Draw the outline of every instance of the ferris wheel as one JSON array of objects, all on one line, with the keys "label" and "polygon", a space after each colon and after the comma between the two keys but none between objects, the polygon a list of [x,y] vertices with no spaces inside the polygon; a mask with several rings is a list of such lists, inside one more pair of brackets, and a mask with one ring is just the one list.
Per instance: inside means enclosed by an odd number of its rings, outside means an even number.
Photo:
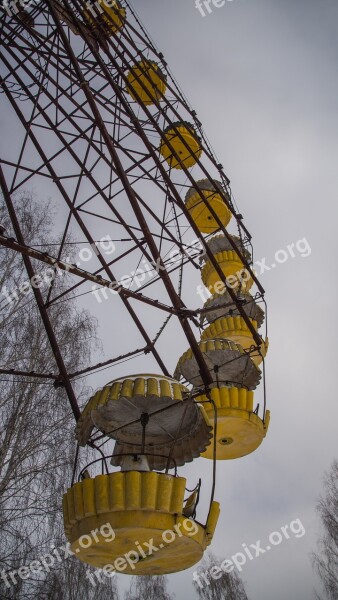
[{"label": "ferris wheel", "polygon": [[[0,244],[22,254],[30,280],[35,276],[34,260],[45,264],[54,271],[47,300],[35,286],[33,292],[55,359],[56,374],[29,373],[30,377],[50,378],[51,384],[64,388],[75,417],[76,461],[73,480],[63,498],[64,530],[76,557],[100,569],[133,549],[135,558],[123,571],[128,574],[155,575],[183,570],[197,563],[212,540],[221,508],[214,499],[217,461],[241,458],[257,449],[266,435],[269,423],[264,380],[264,360],[268,347],[267,333],[259,331],[266,319],[265,293],[254,272],[251,237],[236,206],[228,178],[213,151],[195,111],[190,106],[129,1],[41,0],[22,7],[20,0],[3,3],[1,15],[2,102],[11,120],[13,139],[0,163],[0,183],[16,238],[10,237],[1,229]],[[110,319],[115,328],[108,360],[71,374],[66,366],[50,314],[52,306],[74,293],[93,295],[99,314],[107,297],[113,304]],[[30,186],[55,200],[59,208],[56,227],[62,234],[54,256],[34,246],[34,240],[24,239],[12,197]],[[191,490],[177,469],[201,456],[214,472],[207,523],[198,522],[198,509],[201,481]],[[111,374],[80,410],[74,383],[77,377],[96,375],[105,366]],[[94,256],[93,269],[86,264],[84,251],[76,264],[65,259],[68,234],[84,240]],[[67,290],[57,293],[56,274],[66,270],[70,283]],[[151,538],[160,551],[143,557],[141,545]],[[116,536],[109,544],[101,529],[108,522]],[[97,456],[85,465],[81,453],[88,446]],[[263,402],[257,402],[254,391],[261,382]],[[87,546],[83,540],[96,531],[95,542]],[[169,531],[178,533],[170,543],[162,536]],[[104,243],[112,244],[113,254],[104,253]],[[10,374],[26,375],[21,369]],[[124,375],[126,359],[130,370]]]}]

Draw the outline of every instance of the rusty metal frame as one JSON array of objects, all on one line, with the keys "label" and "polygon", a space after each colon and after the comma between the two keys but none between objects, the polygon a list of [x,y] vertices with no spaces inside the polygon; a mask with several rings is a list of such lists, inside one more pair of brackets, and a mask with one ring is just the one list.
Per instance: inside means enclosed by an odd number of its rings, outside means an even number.
[{"label": "rusty metal frame", "polygon": [[[119,224],[123,225],[143,255],[158,267],[158,274],[173,306],[169,306],[142,294],[120,287],[118,291],[123,303],[147,344],[140,351],[151,352],[164,374],[170,375],[136,313],[129,303],[129,299],[137,300],[177,317],[199,365],[206,392],[213,381],[189,321],[196,323],[196,317],[203,309],[194,311],[187,309],[174,286],[144,214],[148,214],[159,224],[159,219],[143,199],[133,188],[130,181],[132,169],[140,169],[135,181],[148,177],[162,192],[166,192],[179,209],[201,243],[206,243],[186,209],[184,203],[170,177],[170,171],[159,157],[156,149],[146,135],[145,124],[161,136],[162,132],[157,117],[162,116],[165,122],[174,128],[185,145],[185,141],[169,117],[166,110],[169,106],[178,119],[180,105],[191,116],[202,138],[204,153],[217,170],[224,187],[215,186],[236,220],[238,228],[250,243],[251,237],[231,201],[230,181],[215,158],[202,132],[195,112],[188,105],[175,82],[168,81],[167,86],[175,101],[171,105],[165,97],[162,108],[157,102],[157,113],[153,114],[147,107],[143,107],[146,120],[141,123],[136,119],[133,109],[93,43],[88,50],[95,63],[76,56],[62,24],[54,3],[50,0],[42,0],[42,8],[33,9],[35,17],[47,9],[54,22],[54,30],[45,38],[33,30],[29,31],[30,39],[39,44],[41,56],[60,67],[66,65],[69,87],[59,91],[72,102],[73,110],[68,114],[48,92],[48,88],[43,90],[50,103],[43,107],[9,62],[4,58],[8,70],[31,101],[33,106],[45,119],[45,130],[52,129],[63,145],[61,152],[66,149],[81,169],[78,178],[86,177],[113,213]],[[142,242],[115,207],[111,204],[105,191],[99,188],[89,168],[78,158],[72,146],[74,141],[82,138],[101,158],[107,165],[107,156],[100,152],[99,142],[93,138],[96,130],[109,153],[115,177],[110,183],[120,181],[143,235]],[[100,286],[111,287],[117,284],[109,263],[100,255],[101,270],[93,274],[60,261],[61,247],[57,258],[46,255],[25,244],[15,218],[15,211],[2,170],[1,181],[17,239],[15,240],[0,235],[0,244],[21,253],[28,273],[33,273],[30,257],[70,272],[82,280],[67,292],[90,280]],[[73,217],[90,244],[94,243],[91,234],[80,215],[85,203],[75,208],[75,200],[70,197],[52,165],[55,156],[48,158],[32,130],[6,81],[2,81],[4,91],[26,132],[26,138],[32,141],[42,160],[42,164],[36,170],[2,161],[3,165],[26,169],[29,173],[26,182],[34,175],[46,176],[53,179],[69,210],[69,221]],[[126,29],[104,40],[104,49],[120,82],[126,83],[126,71],[135,61],[135,55],[129,50],[128,43],[139,58],[143,56],[137,44],[137,38],[155,54],[166,70],[166,64],[161,53],[156,50],[143,29],[139,30],[126,21]],[[57,342],[51,335],[52,331],[47,310],[59,297],[44,302],[38,290],[33,291],[60,370],[74,414],[79,415],[70,379],[98,369],[102,364],[94,366],[72,374],[67,373],[60,357]],[[42,83],[27,65],[34,64],[34,58],[26,48],[20,48],[22,59],[17,56],[10,45],[10,40],[22,39],[33,53],[38,51],[35,46],[23,36],[25,26],[12,22],[2,34],[7,40],[6,50],[41,92]],[[248,262],[231,238],[188,169],[181,163],[182,169],[190,183],[197,191],[236,253],[258,286],[260,296],[264,298],[264,291]],[[118,110],[120,122],[128,130],[122,139],[113,139],[100,112],[100,106],[109,112],[104,102],[104,91],[108,86],[117,101],[110,113],[114,119]],[[225,286],[252,334],[259,349],[263,339],[256,332],[207,245],[206,254]],[[143,142],[146,152],[139,152],[123,147],[123,151],[132,163],[126,170],[120,159],[117,150],[122,148],[121,143],[131,132],[135,132]],[[84,0],[62,0],[86,44],[88,39],[85,21],[79,23],[72,12],[72,5],[80,11],[85,4]],[[60,125],[69,122],[78,132],[69,142],[65,140]],[[80,132],[74,117],[77,111],[82,111],[89,123],[88,129]],[[46,112],[53,104],[63,117],[57,127]],[[94,93],[90,85],[99,71],[107,83]],[[183,247],[166,225],[161,229],[181,251]],[[80,104],[72,94],[72,87],[82,89],[86,100]],[[197,156],[196,161],[210,182],[215,182]],[[27,375],[53,379],[54,375],[27,373]],[[58,83],[46,72],[44,77],[58,88]],[[150,172],[144,163],[150,159],[154,168]],[[50,49],[49,43],[57,39],[57,49]],[[104,364],[111,364],[119,359],[111,359]],[[40,172],[47,167],[48,174]],[[145,89],[141,78],[138,83]],[[104,279],[99,272],[107,273]],[[70,64],[65,64],[65,55]],[[17,370],[17,375],[26,373]],[[136,101],[141,99],[135,93]],[[64,53],[60,56],[61,45]],[[83,68],[87,62],[87,70]]]}]

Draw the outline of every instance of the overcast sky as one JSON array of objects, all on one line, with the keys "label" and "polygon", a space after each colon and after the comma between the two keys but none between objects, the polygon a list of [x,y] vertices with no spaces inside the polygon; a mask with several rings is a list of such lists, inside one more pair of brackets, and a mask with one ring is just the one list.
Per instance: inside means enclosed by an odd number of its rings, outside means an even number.
[{"label": "overcast sky", "polygon": [[[274,264],[275,252],[306,237],[312,253],[304,258],[299,254],[260,276],[268,300],[270,349],[267,362],[269,404],[272,414],[271,427],[267,438],[256,453],[236,461],[218,463],[218,481],[216,497],[221,503],[222,511],[212,548],[215,553],[226,558],[240,551],[242,544],[267,540],[270,533],[299,517],[307,533],[302,538],[286,540],[269,552],[248,563],[242,571],[250,600],[311,600],[316,583],[308,554],[314,549],[318,528],[315,506],[321,489],[323,473],[337,455],[338,437],[337,427],[338,407],[336,388],[336,302],[337,288],[336,245],[338,158],[338,3],[334,0],[234,0],[202,17],[191,0],[144,0],[140,2],[135,0],[134,4],[151,35],[164,54],[172,71],[197,112],[207,134],[230,179],[237,202],[253,237],[256,260],[266,257],[266,265]],[[170,577],[170,584],[178,599],[194,597],[188,585],[189,572]],[[205,464],[197,461],[195,473]]]},{"label": "overcast sky", "polygon": [[[267,268],[260,278],[268,301],[270,350],[266,361],[269,406],[272,414],[270,432],[259,450],[246,458],[218,463],[216,499],[220,501],[222,510],[211,551],[224,559],[242,550],[242,544],[254,544],[260,539],[264,548],[270,534],[299,518],[307,533],[298,539],[294,536],[244,566],[242,573],[250,600],[310,600],[318,583],[313,574],[309,554],[315,547],[319,524],[315,509],[321,489],[323,475],[337,455],[337,430],[338,402],[336,390],[336,308],[337,288],[336,245],[338,157],[337,75],[338,47],[338,2],[334,0],[232,0],[202,17],[192,0],[134,0],[135,8],[202,122],[206,133],[232,184],[232,189],[246,225],[252,234],[256,260],[266,259]],[[202,473],[204,490],[202,508],[206,511],[211,475],[211,463],[202,459],[182,469],[191,483]],[[193,600],[192,570],[168,577],[177,599]],[[278,264],[279,251],[289,252],[284,264]],[[118,576],[123,588],[129,579]],[[293,244],[293,258],[288,249]]]}]

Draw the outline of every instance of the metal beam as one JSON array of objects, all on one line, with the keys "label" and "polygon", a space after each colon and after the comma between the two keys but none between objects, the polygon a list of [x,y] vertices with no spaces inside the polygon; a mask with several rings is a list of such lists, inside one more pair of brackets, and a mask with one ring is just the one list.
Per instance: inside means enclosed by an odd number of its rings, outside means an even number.
[{"label": "metal beam", "polygon": [[44,263],[82,278],[87,281],[90,281],[96,284],[113,290],[121,296],[134,299],[146,304],[150,305],[170,314],[176,314],[177,312],[174,308],[152,299],[141,294],[124,288],[119,282],[105,279],[99,275],[92,274],[87,271],[81,269],[73,264],[67,263],[40,251],[28,246],[25,244],[21,244],[12,238],[0,234],[0,245],[6,247],[22,254],[38,260]]}]

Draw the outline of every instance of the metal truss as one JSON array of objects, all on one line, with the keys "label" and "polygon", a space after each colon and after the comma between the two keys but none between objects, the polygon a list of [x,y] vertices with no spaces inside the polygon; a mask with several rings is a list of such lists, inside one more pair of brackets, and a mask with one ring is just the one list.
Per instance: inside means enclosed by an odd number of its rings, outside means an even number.
[{"label": "metal truss", "polygon": [[[251,237],[235,207],[229,180],[214,154],[196,114],[173,79],[162,54],[155,48],[129,2],[123,1],[127,16],[123,28],[109,35],[100,24],[94,29],[84,0],[42,0],[28,9],[30,18],[1,9],[1,52],[2,68],[1,87],[4,109],[11,114],[14,138],[0,163],[2,192],[11,218],[16,240],[1,233],[0,244],[21,254],[29,277],[34,277],[34,260],[68,272],[71,281],[67,290],[59,294],[52,284],[46,299],[36,288],[33,293],[55,357],[55,374],[29,373],[21,369],[2,369],[2,373],[48,379],[64,387],[76,418],[80,415],[73,383],[76,377],[96,372],[103,367],[115,367],[123,359],[145,353],[164,375],[170,375],[167,358],[158,347],[171,320],[176,320],[197,360],[206,391],[213,380],[196,337],[200,308],[192,305],[188,276],[201,268],[198,259],[203,248],[250,330],[259,349],[262,341],[205,243],[208,237],[201,234],[185,207],[184,197],[188,189],[194,186],[255,282],[258,290],[255,298],[264,302],[264,291],[246,257],[237,247],[203,194],[197,182],[202,178],[220,182],[216,187],[230,210],[243,247],[251,247]],[[131,321],[138,332],[136,343],[132,338],[127,352],[120,354],[118,342],[112,349],[113,358],[75,373],[68,373],[49,316],[50,307],[74,293],[90,293],[89,284],[114,290],[119,300],[116,319]],[[57,228],[62,236],[54,256],[34,247],[34,240],[24,239],[15,208],[15,197],[31,187],[40,190],[42,195],[51,195],[59,207]],[[164,130],[179,121],[191,122],[200,136],[203,152],[193,169],[172,169],[158,151]],[[166,76],[167,94],[150,106],[143,103],[136,93],[132,99],[126,90],[128,71],[142,60],[156,61]],[[105,230],[116,241],[116,252],[110,261],[103,252],[97,251],[95,269],[84,269],[65,260],[68,233],[83,240],[93,249]],[[141,264],[153,275],[135,291],[131,288]],[[152,308],[155,333],[150,333],[143,317],[145,306]],[[134,273],[129,287],[121,283],[122,273]],[[181,256],[180,262],[173,261],[172,256]]]}]

